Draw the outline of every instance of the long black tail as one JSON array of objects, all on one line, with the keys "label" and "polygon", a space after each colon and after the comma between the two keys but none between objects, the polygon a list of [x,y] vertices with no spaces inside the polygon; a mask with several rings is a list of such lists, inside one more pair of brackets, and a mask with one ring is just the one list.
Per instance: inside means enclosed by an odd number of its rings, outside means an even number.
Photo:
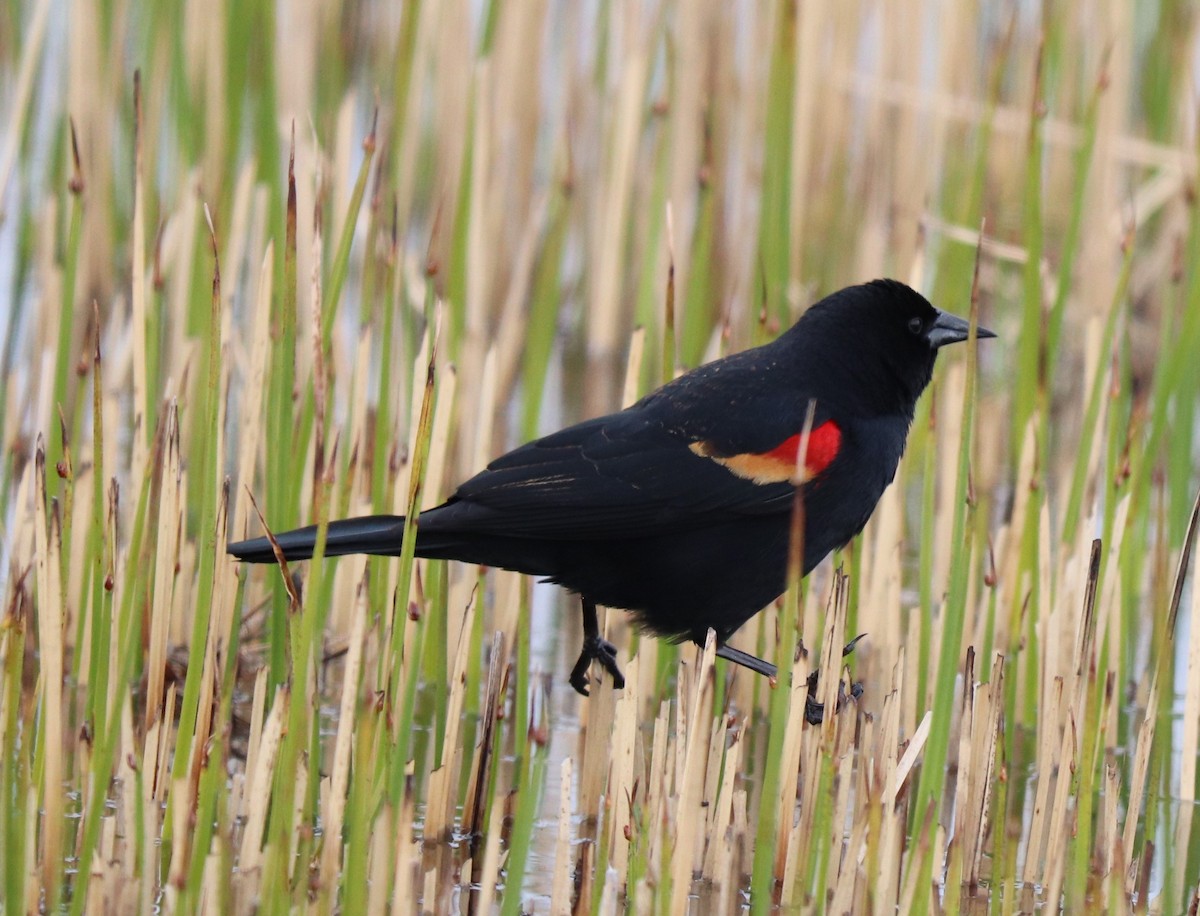
[{"label": "long black tail", "polygon": [[[405,517],[392,515],[376,515],[329,522],[324,556],[340,556],[359,553],[389,556],[400,556]],[[309,526],[277,534],[276,539],[288,561],[310,559],[316,546],[317,526]],[[240,560],[253,563],[275,563],[275,556],[269,540],[264,536],[227,545],[227,552]]]}]

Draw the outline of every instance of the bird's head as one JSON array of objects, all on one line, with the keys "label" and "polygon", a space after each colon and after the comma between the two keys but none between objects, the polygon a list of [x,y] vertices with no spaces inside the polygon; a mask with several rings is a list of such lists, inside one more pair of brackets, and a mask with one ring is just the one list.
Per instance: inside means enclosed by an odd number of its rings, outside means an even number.
[{"label": "bird's head", "polygon": [[[938,350],[947,345],[969,339],[969,321],[957,315],[937,309],[923,295],[897,280],[881,279],[837,291],[811,306],[786,337],[802,352],[796,354],[800,364],[818,368],[838,387],[838,398],[868,412],[905,411],[910,415],[919,396],[930,381]],[[995,333],[981,326],[976,329],[977,338],[995,338]]]}]

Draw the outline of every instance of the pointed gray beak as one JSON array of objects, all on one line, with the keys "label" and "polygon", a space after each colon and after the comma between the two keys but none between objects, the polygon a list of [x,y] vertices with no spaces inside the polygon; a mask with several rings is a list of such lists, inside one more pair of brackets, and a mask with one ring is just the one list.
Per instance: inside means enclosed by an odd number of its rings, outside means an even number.
[{"label": "pointed gray beak", "polygon": [[[945,345],[967,340],[969,331],[969,324],[967,320],[959,316],[944,311],[938,310],[937,318],[925,334],[930,345],[935,350]],[[977,326],[976,335],[978,339],[993,338],[998,335],[982,326]]]}]

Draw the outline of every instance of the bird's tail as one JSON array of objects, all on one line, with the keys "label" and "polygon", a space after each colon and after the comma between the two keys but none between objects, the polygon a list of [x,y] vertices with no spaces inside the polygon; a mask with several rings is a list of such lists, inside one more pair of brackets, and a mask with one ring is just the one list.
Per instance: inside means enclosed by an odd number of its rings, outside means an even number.
[{"label": "bird's tail", "polygon": [[[376,515],[329,522],[324,554],[329,557],[360,553],[388,556],[400,556],[405,516]],[[309,559],[313,555],[317,538],[317,526],[309,526],[281,533],[275,536],[285,558],[290,561]],[[275,563],[275,553],[268,538],[260,537],[227,545],[227,552],[242,561],[254,563]]]}]

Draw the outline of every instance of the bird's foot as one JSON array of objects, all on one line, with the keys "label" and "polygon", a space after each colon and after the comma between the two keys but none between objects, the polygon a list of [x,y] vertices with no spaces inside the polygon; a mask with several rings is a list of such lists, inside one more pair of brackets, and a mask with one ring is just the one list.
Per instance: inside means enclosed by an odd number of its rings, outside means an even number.
[{"label": "bird's foot", "polygon": [[[812,725],[818,725],[822,723],[824,718],[824,704],[814,699],[814,694],[817,688],[819,675],[819,668],[809,674],[807,681],[808,690],[805,702],[805,717],[807,722]],[[840,712],[846,702],[858,699],[862,695],[864,688],[861,682],[854,682],[847,692],[844,682],[839,682],[838,697],[834,713]],[[842,657],[849,655],[866,635],[865,633],[857,636],[844,646],[842,653]]]},{"label": "bird's foot", "polygon": [[616,662],[617,648],[598,635],[585,636],[579,657],[570,675],[569,682],[579,694],[589,696],[588,686],[589,680],[587,672],[592,661],[597,661],[612,676],[614,689],[624,689],[625,679]]},{"label": "bird's foot", "polygon": [[[820,725],[824,719],[825,704],[814,699],[815,678],[810,678],[809,685],[809,691],[805,701],[805,720],[812,725]],[[857,700],[862,694],[864,689],[862,682],[855,682],[847,692],[844,682],[840,682],[838,698],[834,712],[840,712],[845,704],[851,700]]]}]

